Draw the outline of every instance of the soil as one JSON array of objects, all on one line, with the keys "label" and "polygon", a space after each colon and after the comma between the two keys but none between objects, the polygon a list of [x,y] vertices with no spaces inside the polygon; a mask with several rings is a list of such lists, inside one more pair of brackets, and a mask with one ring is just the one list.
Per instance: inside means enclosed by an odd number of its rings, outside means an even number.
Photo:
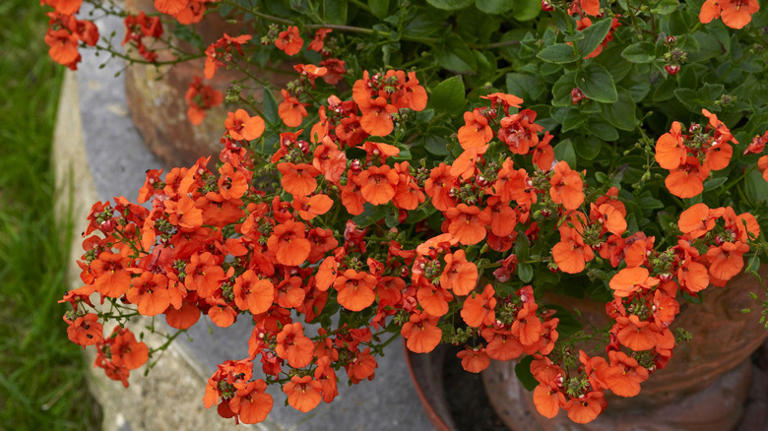
[{"label": "soil", "polygon": [[450,411],[458,431],[508,431],[508,429],[494,411],[489,402],[480,374],[470,373],[463,370],[456,354],[459,350],[452,346],[446,353],[443,368],[443,382]]}]

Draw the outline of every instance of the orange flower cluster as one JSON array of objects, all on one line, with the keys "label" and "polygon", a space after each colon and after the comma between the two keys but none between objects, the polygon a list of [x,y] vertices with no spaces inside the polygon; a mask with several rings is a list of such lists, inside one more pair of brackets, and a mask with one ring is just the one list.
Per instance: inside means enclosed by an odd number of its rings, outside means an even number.
[{"label": "orange flower cluster", "polygon": [[232,51],[233,49],[242,56],[243,54],[242,45],[251,40],[252,36],[248,34],[233,37],[225,33],[222,37],[215,42],[211,44],[206,48],[205,53],[206,57],[204,67],[204,75],[206,79],[213,79],[217,68],[226,66],[232,59]]},{"label": "orange flower cluster", "polygon": [[[338,396],[336,372],[343,368],[352,383],[374,378],[384,333],[401,334],[409,351],[424,353],[447,341],[463,347],[458,355],[465,370],[480,373],[491,361],[533,356],[530,371],[538,382],[533,399],[540,414],[551,418],[562,408],[575,423],[593,421],[606,407],[605,390],[626,397],[638,395],[641,383],[670,360],[676,341],[669,328],[679,310],[678,292],[696,296],[711,284],[721,286],[744,268],[743,257],[759,233],[758,221],[751,214],[697,204],[680,214],[678,243],[657,251],[654,237],[628,232],[627,211],[616,187],[590,188],[582,173],[555,159],[551,135],[536,123],[536,111],[522,108],[523,100],[509,93],[486,94],[483,105],[466,112],[456,135],[461,154],[434,166],[415,168],[401,158],[402,144],[387,138],[409,110],[424,110],[427,95],[413,74],[393,70],[364,75],[353,84],[352,101],[329,96],[309,131],[284,132],[270,160],[252,151],[265,129],[264,120],[241,109],[228,115],[219,165],[213,170],[205,157],[189,168],[173,168],[163,179],[159,170],[148,171],[138,202],[152,201],[150,210],[120,197],[113,203],[95,203],[89,217],[80,264],[82,285],[62,298],[74,308],[65,315],[70,340],[81,345],[96,345],[101,352],[97,364],[112,378],[126,382],[130,372],[147,360],[147,348],[124,329],[105,339],[100,321],[116,317],[88,311],[94,293],[117,309],[164,317],[169,326],[184,331],[204,316],[223,328],[244,317],[253,322],[247,358],[222,363],[208,381],[203,401],[207,408],[217,404],[219,414],[247,424],[265,420],[275,401],[265,390],[268,384],[280,384],[290,406],[304,413]],[[608,274],[613,300],[605,306],[612,323],[605,357],[562,353],[557,310],[536,302],[533,286],[510,279],[532,257],[517,254],[519,243],[536,244],[542,236],[551,237],[554,243],[539,259],[549,270],[575,275],[596,267]],[[680,164],[698,161],[706,169],[723,169],[731,158],[733,137],[715,116],[705,111],[711,122],[683,137],[679,125],[658,140],[656,157],[665,169],[675,156]],[[395,217],[363,223],[353,217],[388,213]],[[296,316],[322,327],[311,332]],[[323,73],[300,64],[299,74]],[[419,214],[437,211],[432,225]],[[749,151],[761,152],[760,137]]]},{"label": "orange flower cluster", "polygon": [[124,23],[126,30],[125,36],[122,45],[130,43],[137,48],[140,55],[146,60],[150,62],[156,62],[158,55],[154,50],[147,48],[143,41],[145,37],[155,38],[156,39],[162,36],[163,32],[163,28],[160,18],[156,16],[152,17],[147,16],[143,11],[138,15],[127,15],[124,19]]},{"label": "orange flower cluster", "polygon": [[55,11],[48,13],[49,18],[49,26],[44,39],[49,46],[49,55],[55,61],[73,70],[77,70],[77,64],[82,60],[78,50],[79,43],[83,43],[89,46],[95,46],[99,38],[99,31],[93,22],[86,20],[78,20],[73,16],[79,9],[82,0],[49,0],[44,3],[54,7]]},{"label": "orange flower cluster", "polygon": [[702,6],[699,13],[699,18],[700,22],[706,24],[717,18],[721,18],[724,24],[731,28],[740,29],[750,23],[753,15],[759,11],[760,7],[757,0],[706,0]]},{"label": "orange flower cluster", "polygon": [[657,141],[655,151],[655,158],[661,168],[671,171],[665,180],[665,185],[672,194],[681,198],[690,198],[702,193],[704,182],[712,171],[720,170],[726,168],[730,162],[733,152],[733,148],[729,143],[739,144],[721,120],[714,114],[703,108],[702,113],[710,120],[705,127],[694,123],[688,130],[689,134],[683,134],[682,125],[678,122],[673,122],[670,131],[661,136]]},{"label": "orange flower cluster", "polygon": [[195,77],[193,81],[190,85],[185,95],[185,99],[188,105],[187,116],[189,120],[193,125],[197,125],[201,124],[206,115],[206,111],[211,108],[221,105],[224,100],[223,93],[204,83],[202,77]]},{"label": "orange flower cluster", "polygon": [[218,3],[219,0],[154,0],[154,6],[159,12],[173,16],[180,24],[187,25],[197,23],[202,19],[205,12],[207,3]]}]

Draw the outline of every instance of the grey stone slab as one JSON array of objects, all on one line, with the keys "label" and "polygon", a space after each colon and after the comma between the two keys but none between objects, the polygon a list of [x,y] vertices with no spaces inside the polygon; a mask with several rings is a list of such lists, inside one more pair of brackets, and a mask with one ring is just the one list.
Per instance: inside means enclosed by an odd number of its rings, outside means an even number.
[{"label": "grey stone slab", "polygon": [[[105,67],[98,68],[107,59],[103,56],[96,57],[93,50],[86,50],[78,72],[79,96],[85,150],[99,198],[104,201],[120,195],[134,201],[143,182],[145,170],[161,167],[161,163],[148,151],[129,116],[122,77],[113,76],[124,67],[123,62],[115,59],[107,62]],[[320,431],[325,430],[427,430],[431,428],[408,375],[400,342],[395,342],[386,348],[386,356],[380,358],[374,381],[348,386],[343,371],[340,372],[339,397],[331,404],[322,404],[310,413],[303,414],[284,404],[285,397],[277,387],[270,389],[276,403],[265,425],[273,429]],[[247,342],[252,326],[245,318],[228,328],[217,328],[205,317],[190,330],[188,338],[178,340],[180,352],[204,378],[212,374],[218,363],[228,359],[240,359],[247,356]],[[121,20],[112,18],[95,21],[102,35],[116,31],[115,41],[122,40],[123,26]],[[189,394],[190,401],[199,403],[203,394]]]}]

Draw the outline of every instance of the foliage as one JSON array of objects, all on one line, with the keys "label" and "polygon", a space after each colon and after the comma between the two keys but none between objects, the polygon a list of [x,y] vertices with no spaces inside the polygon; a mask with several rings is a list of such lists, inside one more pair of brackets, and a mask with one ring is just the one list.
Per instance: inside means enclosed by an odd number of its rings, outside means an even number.
[{"label": "foliage", "polygon": [[[204,77],[211,80],[225,68],[239,73],[223,95],[197,77],[186,95],[191,123],[203,122],[206,111],[225,102],[241,107],[228,115],[219,165],[202,158],[192,168],[149,172],[138,199],[153,202],[151,211],[122,198],[94,205],[81,259],[84,286],[67,294],[70,339],[81,345],[98,344],[99,366],[126,385],[129,373],[157,353],[122,328],[105,337],[98,319],[125,323],[133,316],[165,314],[170,326],[184,330],[206,313],[216,325],[228,326],[240,315],[254,320],[249,358],[223,363],[209,381],[204,404],[219,404],[219,413],[248,423],[264,420],[274,400],[264,392],[266,384],[281,384],[291,406],[305,412],[336,397],[336,371],[343,367],[354,383],[372,377],[386,333],[402,334],[410,351],[429,352],[441,341],[466,347],[460,354],[465,369],[479,373],[492,359],[507,360],[529,355],[516,367],[542,415],[552,417],[563,407],[574,422],[592,422],[605,408],[604,391],[627,397],[638,395],[641,383],[671,359],[677,339],[670,329],[682,298],[697,298],[710,284],[721,287],[742,271],[755,273],[767,256],[765,194],[768,180],[765,36],[768,14],[754,1],[533,1],[526,0],[326,1],[155,0],[159,14],[126,16],[128,53],[119,52],[93,34],[91,26],[64,13],[80,1],[49,1],[62,15],[53,15],[47,41],[56,60],[75,68],[78,42],[130,61],[168,65],[205,56]],[[568,308],[546,304],[548,291],[606,301],[610,327],[584,330]],[[190,36],[181,25],[199,21],[207,8],[229,19],[234,31],[210,42]],[[297,73],[279,92],[257,71]],[[323,327],[309,338],[290,310]],[[110,302],[108,311],[86,308],[93,293]],[[264,378],[253,377],[253,362],[260,355]],[[599,348],[579,350],[585,340],[601,343]],[[122,14],[96,1],[99,11]]]}]

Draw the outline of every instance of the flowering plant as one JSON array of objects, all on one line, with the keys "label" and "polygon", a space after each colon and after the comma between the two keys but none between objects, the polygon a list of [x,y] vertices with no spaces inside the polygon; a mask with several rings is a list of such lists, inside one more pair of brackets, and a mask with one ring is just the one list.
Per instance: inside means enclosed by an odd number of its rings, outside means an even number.
[{"label": "flowering plant", "polygon": [[[337,396],[337,372],[344,368],[353,384],[374,377],[377,355],[398,333],[412,352],[430,352],[441,342],[459,345],[463,369],[479,373],[493,360],[522,359],[521,378],[531,382],[536,409],[549,418],[563,408],[574,422],[591,422],[606,408],[605,391],[628,398],[637,395],[652,372],[665,367],[686,330],[671,328],[683,300],[695,301],[710,285],[721,287],[743,270],[755,273],[768,252],[765,236],[768,188],[767,119],[763,29],[768,18],[755,1],[655,2],[578,0],[557,2],[433,0],[406,9],[384,1],[325,1],[320,9],[311,3],[178,0],[155,0],[157,10],[176,19],[175,29],[199,19],[207,7],[235,17],[250,31],[234,37],[226,34],[196,54],[178,51],[174,60],[161,60],[146,38],[165,42],[161,15],[126,15],[126,41],[142,59],[100,45],[93,26],[72,16],[81,1],[44,0],[55,8],[48,37],[54,60],[76,67],[78,41],[131,60],[165,64],[205,55],[204,77],[211,79],[220,67],[238,69],[247,76],[233,83],[225,97],[196,79],[187,95],[190,121],[199,122],[208,108],[227,101],[243,106],[228,114],[218,164],[202,157],[192,167],[149,171],[135,204],[122,197],[93,205],[80,262],[83,285],[64,296],[73,308],[65,314],[71,341],[97,347],[96,365],[127,386],[128,375],[161,349],[150,349],[124,326],[132,317],[163,315],[177,335],[206,315],[217,326],[230,326],[237,318],[253,320],[248,357],[226,361],[210,378],[202,401],[223,415],[247,423],[263,421],[274,403],[265,386],[279,384],[292,407],[305,412]],[[281,103],[267,90],[261,103],[248,92],[265,84],[245,66],[301,54],[310,63],[293,65],[299,77],[280,91]],[[603,300],[612,323],[606,328],[580,329],[572,310],[547,303],[546,291]],[[309,29],[315,36],[305,50],[301,34]],[[109,336],[103,333],[106,320],[119,324]],[[262,34],[262,46],[253,45],[251,31]],[[96,1],[97,11],[120,13]],[[92,294],[109,307],[93,307]],[[350,18],[371,27],[348,26]]]}]

